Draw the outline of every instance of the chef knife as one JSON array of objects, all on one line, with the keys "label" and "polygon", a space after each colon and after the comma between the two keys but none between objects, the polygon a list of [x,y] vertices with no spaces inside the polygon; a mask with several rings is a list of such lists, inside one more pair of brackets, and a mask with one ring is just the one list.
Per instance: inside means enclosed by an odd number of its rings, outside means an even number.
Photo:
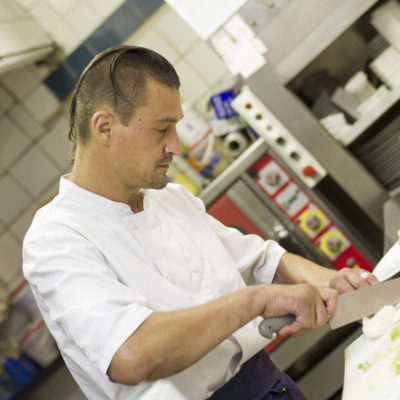
[{"label": "chef knife", "polygon": [[[339,295],[338,304],[336,311],[331,317],[328,322],[331,329],[335,329],[374,314],[386,305],[392,305],[400,302],[400,278],[396,278],[379,283],[375,285]],[[261,335],[271,339],[273,338],[273,333],[280,330],[282,327],[291,323],[295,320],[295,316],[291,314],[277,317],[265,318],[259,325],[259,331]]]}]

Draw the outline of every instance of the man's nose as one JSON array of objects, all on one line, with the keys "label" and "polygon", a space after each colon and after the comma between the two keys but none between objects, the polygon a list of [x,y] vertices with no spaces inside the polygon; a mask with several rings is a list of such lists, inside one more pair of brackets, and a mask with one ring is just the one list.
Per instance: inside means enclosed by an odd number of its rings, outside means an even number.
[{"label": "man's nose", "polygon": [[169,135],[168,136],[167,141],[165,147],[165,152],[168,154],[172,154],[177,155],[181,154],[181,150],[182,151],[178,136],[176,129],[177,128],[175,128],[171,130]]}]

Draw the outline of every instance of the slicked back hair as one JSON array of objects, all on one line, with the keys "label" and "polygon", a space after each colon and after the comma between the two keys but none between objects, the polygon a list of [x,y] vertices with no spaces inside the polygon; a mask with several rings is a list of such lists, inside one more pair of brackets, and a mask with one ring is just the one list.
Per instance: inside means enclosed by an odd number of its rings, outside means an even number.
[{"label": "slicked back hair", "polygon": [[68,136],[73,143],[73,148],[69,156],[69,162],[73,165],[76,146],[78,142],[85,145],[90,137],[90,122],[93,115],[98,108],[104,105],[111,106],[124,124],[128,124],[136,108],[145,104],[147,83],[150,80],[154,80],[169,87],[178,89],[180,85],[180,80],[173,66],[163,56],[147,48],[125,45],[120,45],[108,49],[100,53],[90,62],[81,75],[74,89],[70,106],[70,128]]}]

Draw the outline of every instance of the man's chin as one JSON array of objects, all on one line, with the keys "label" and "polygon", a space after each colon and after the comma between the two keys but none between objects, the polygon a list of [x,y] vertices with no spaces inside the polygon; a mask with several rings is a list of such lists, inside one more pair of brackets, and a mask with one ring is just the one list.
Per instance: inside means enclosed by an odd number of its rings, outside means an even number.
[{"label": "man's chin", "polygon": [[166,176],[165,179],[161,180],[162,179],[153,182],[149,187],[151,189],[155,189],[157,190],[165,188],[168,183],[168,179]]}]

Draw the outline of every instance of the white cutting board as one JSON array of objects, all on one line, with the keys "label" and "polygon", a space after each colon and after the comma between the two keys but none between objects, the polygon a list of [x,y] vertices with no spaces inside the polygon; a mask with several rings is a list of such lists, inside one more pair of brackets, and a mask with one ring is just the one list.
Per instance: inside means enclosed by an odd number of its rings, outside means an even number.
[{"label": "white cutting board", "polygon": [[[391,337],[391,333],[395,327],[399,325],[399,322],[393,324],[383,335],[375,339],[369,339],[362,335],[345,349],[345,367],[344,382],[342,400],[400,400],[400,373],[397,374],[393,367],[393,361],[398,355],[400,358],[400,339],[392,342]],[[400,271],[400,240],[393,245],[376,266],[373,273],[381,280],[387,279]],[[393,352],[388,349],[395,349]]]},{"label": "white cutting board", "polygon": [[[397,373],[392,364],[395,357],[400,357],[400,338],[392,343],[390,334],[396,324],[394,324],[385,334],[376,339],[369,339],[362,335],[349,346],[345,349],[345,367],[344,382],[342,400],[400,400],[400,373]],[[395,349],[393,352],[388,349]],[[364,368],[359,368],[361,364]]]}]

